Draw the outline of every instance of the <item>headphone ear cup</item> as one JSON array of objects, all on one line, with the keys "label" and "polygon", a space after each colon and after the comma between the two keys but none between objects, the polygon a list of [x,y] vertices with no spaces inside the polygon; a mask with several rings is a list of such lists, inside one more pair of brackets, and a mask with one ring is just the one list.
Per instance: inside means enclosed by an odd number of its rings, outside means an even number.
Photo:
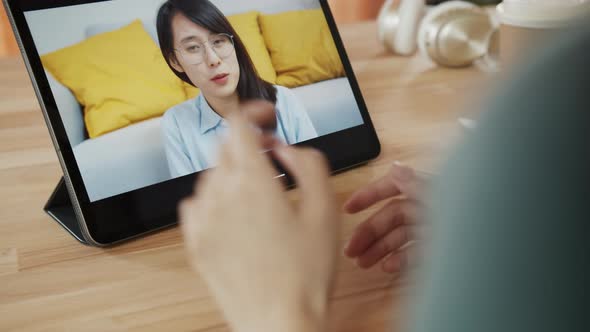
[{"label": "headphone ear cup", "polygon": [[386,0],[386,1],[381,9],[377,20],[378,24],[378,36],[381,43],[385,45],[390,51],[395,52],[393,43],[394,41],[395,34],[399,25],[399,3],[395,0]]},{"label": "headphone ear cup", "polygon": [[439,33],[441,28],[444,27],[446,16],[450,17],[450,14],[457,11],[474,10],[472,11],[479,10],[478,6],[468,2],[456,0],[443,3],[428,10],[422,21],[418,30],[417,38],[417,42],[420,53],[426,58],[429,59],[435,63],[443,65],[448,65],[444,59],[441,59],[437,53],[432,51],[433,47],[436,50],[436,46],[439,41]]},{"label": "headphone ear cup", "polygon": [[401,0],[399,7],[399,24],[393,37],[393,50],[397,53],[403,55],[410,55],[414,53],[416,49],[416,41],[418,28],[421,20],[425,13],[425,0]]}]

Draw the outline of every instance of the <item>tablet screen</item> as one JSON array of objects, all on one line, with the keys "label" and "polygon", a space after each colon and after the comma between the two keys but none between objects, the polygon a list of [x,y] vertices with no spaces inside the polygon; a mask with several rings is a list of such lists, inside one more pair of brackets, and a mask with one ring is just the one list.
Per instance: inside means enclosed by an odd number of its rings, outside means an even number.
[{"label": "tablet screen", "polygon": [[277,121],[275,136],[286,144],[297,144],[363,124],[363,119],[322,8],[317,0],[257,0],[251,1],[223,0],[114,0],[27,11],[25,17],[41,60],[89,198],[93,202],[197,172],[215,166],[217,150],[228,130],[225,118],[236,109],[240,100],[265,99],[274,104]]}]

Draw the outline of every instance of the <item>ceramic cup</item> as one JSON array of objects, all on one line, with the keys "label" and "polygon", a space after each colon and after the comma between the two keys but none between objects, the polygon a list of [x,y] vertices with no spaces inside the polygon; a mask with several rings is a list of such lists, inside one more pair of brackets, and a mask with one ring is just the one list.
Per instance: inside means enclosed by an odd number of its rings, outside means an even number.
[{"label": "ceramic cup", "polygon": [[572,24],[579,18],[590,13],[590,0],[505,0],[496,7],[500,23],[500,58],[503,64],[513,63],[527,51],[531,51],[538,46],[543,44],[544,40]]}]

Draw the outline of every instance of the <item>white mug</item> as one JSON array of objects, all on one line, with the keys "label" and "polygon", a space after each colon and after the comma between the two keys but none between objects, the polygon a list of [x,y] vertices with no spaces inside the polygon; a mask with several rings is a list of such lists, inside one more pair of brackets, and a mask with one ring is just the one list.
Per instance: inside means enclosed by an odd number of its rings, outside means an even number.
[{"label": "white mug", "polygon": [[505,0],[497,6],[497,11],[501,22],[500,33],[500,55],[502,62],[507,63],[513,62],[523,54],[525,49],[531,50],[534,45],[539,44],[545,39],[550,36],[575,22],[577,18],[590,14],[590,0]]}]

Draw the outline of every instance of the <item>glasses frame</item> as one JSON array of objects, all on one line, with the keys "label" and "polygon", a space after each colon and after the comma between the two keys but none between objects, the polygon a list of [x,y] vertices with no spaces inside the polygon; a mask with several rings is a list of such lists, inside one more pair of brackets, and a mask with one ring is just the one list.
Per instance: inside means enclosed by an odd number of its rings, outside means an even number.
[{"label": "glasses frame", "polygon": [[[204,62],[206,58],[207,54],[206,49],[208,46],[219,58],[224,59],[231,55],[231,51],[228,55],[222,56],[210,45],[211,42],[212,41],[208,40],[206,41],[198,44],[202,45],[205,52],[202,60],[199,62],[194,63],[186,61],[187,63],[191,65],[198,65]],[[232,48],[235,52],[235,45],[234,36],[230,34],[226,33],[218,33],[210,36],[210,37],[223,35],[224,36],[229,37],[232,47]],[[175,51],[180,54],[181,57],[185,60],[186,60],[186,57],[183,50],[181,49],[174,48]]]}]

